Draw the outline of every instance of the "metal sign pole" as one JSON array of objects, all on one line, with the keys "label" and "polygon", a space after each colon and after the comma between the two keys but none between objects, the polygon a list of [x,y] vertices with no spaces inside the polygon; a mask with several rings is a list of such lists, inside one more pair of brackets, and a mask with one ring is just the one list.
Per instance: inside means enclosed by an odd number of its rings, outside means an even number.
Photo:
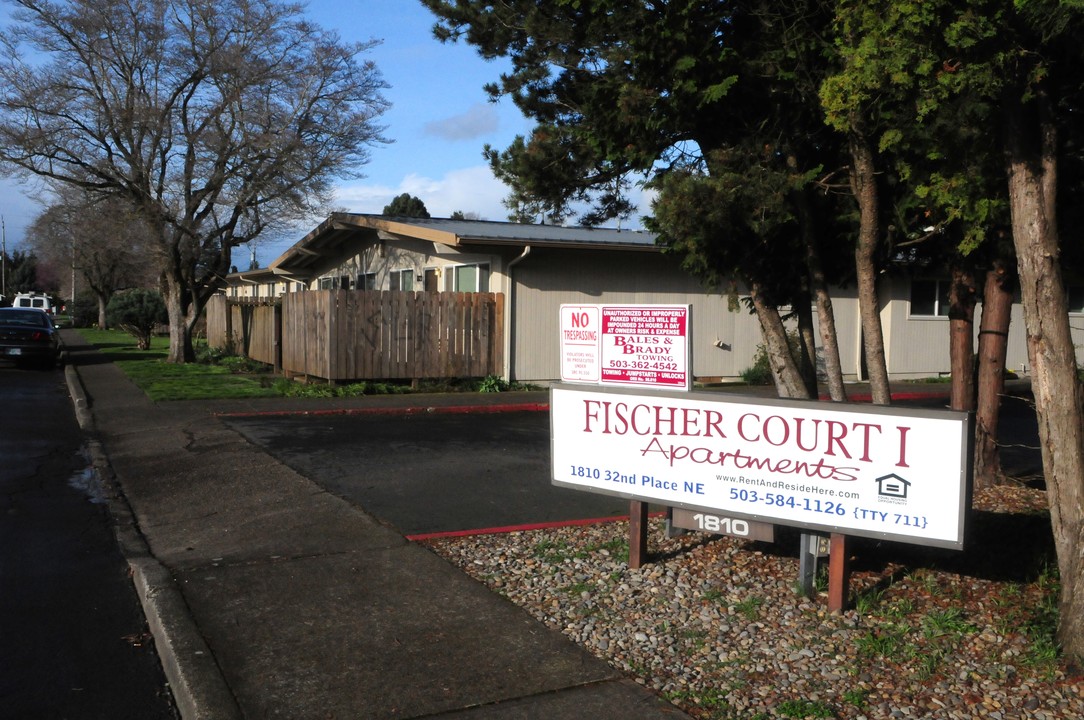
[{"label": "metal sign pole", "polygon": [[800,533],[799,562],[799,585],[803,595],[811,598],[815,596],[815,580],[817,565],[816,543],[818,536],[810,533]]},{"label": "metal sign pole", "polygon": [[633,499],[630,503],[629,538],[629,569],[639,569],[648,558],[647,546],[648,524],[648,502]]}]

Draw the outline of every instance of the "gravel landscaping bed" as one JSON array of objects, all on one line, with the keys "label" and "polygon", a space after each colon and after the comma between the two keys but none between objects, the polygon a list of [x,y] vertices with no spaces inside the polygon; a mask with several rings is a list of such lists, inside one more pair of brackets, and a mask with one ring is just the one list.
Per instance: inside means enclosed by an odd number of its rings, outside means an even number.
[{"label": "gravel landscaping bed", "polygon": [[964,553],[852,538],[851,609],[841,614],[827,613],[824,593],[810,599],[798,593],[797,534],[770,545],[699,533],[666,539],[662,520],[652,520],[650,541],[651,561],[637,571],[627,568],[627,522],[428,541],[433,551],[697,718],[730,719],[803,718],[969,718],[1066,720],[1084,718],[1084,678],[1068,671],[1059,660],[1053,638],[1056,621],[1057,577],[1043,492],[1017,487],[1005,487],[978,494]]}]

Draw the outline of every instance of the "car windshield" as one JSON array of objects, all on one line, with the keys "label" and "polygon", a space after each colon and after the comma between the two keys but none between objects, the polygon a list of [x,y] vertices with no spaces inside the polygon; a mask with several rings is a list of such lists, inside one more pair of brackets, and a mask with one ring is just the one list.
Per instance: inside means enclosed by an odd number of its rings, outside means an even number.
[{"label": "car windshield", "polygon": [[22,325],[38,327],[48,327],[48,318],[42,311],[28,311],[8,309],[0,312],[0,323],[11,325]]}]

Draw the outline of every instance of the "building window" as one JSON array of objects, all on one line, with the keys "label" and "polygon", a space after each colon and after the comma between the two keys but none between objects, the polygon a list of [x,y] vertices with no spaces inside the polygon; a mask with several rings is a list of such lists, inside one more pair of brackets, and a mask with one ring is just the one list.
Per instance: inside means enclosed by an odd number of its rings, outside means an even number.
[{"label": "building window", "polygon": [[350,276],[336,276],[332,277],[323,277],[319,279],[318,289],[323,290],[341,289],[346,290],[351,289],[351,280]]},{"label": "building window", "polygon": [[1080,314],[1084,313],[1084,285],[1077,285],[1075,286],[1068,286],[1067,290],[1068,300],[1068,312],[1074,314]]},{"label": "building window", "polygon": [[413,269],[404,269],[391,271],[389,276],[390,280],[390,290],[413,291],[415,278]]},{"label": "building window", "polygon": [[445,272],[448,279],[448,290],[455,292],[488,292],[489,280],[489,264],[472,264],[455,266],[447,268]]},{"label": "building window", "polygon": [[949,302],[948,295],[950,282],[946,280],[912,280],[910,292],[910,317],[947,317],[949,313]]},{"label": "building window", "polygon": [[376,273],[358,273],[356,289],[363,290],[377,290]]}]

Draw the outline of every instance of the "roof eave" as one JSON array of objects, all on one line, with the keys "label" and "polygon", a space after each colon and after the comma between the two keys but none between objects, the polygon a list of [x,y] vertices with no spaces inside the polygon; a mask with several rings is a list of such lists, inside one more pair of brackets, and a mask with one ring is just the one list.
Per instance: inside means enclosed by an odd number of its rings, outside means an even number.
[{"label": "roof eave", "polygon": [[459,244],[474,245],[530,246],[537,248],[552,248],[602,250],[615,250],[657,252],[661,251],[662,246],[651,244],[631,243],[567,241],[526,238],[495,238],[462,236],[458,238]]}]

